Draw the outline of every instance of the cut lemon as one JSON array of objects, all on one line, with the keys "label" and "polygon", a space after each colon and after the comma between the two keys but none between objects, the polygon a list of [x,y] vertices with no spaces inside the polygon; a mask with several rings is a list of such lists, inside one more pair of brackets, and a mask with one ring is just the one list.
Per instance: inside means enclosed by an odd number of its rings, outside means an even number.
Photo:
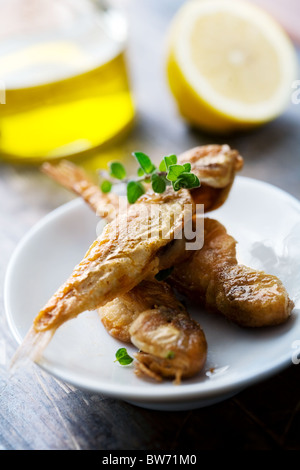
[{"label": "cut lemon", "polygon": [[191,0],[180,9],[172,23],[168,40],[167,70],[170,87],[177,101],[180,112],[190,123],[213,132],[226,132],[253,127],[271,121],[284,111],[290,99],[292,83],[296,76],[297,62],[295,51],[291,41],[279,25],[269,15],[259,8],[241,0]]}]

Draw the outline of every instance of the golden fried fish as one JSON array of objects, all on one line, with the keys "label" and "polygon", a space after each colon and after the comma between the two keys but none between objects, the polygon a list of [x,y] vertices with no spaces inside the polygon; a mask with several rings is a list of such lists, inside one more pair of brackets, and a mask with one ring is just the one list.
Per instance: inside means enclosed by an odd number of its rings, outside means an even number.
[{"label": "golden fried fish", "polygon": [[180,264],[176,265],[170,277],[170,283],[182,293],[210,310],[217,311],[239,325],[247,327],[260,327],[280,324],[288,319],[294,306],[293,302],[289,298],[287,291],[280,280],[275,276],[238,264],[236,256],[236,242],[234,238],[227,234],[225,227],[215,219],[204,218],[204,245],[202,249],[196,252],[186,261]]},{"label": "golden fried fish", "polygon": [[[163,377],[176,378],[176,384],[182,378],[189,377],[199,372],[205,363],[207,348],[205,336],[199,324],[190,318],[184,306],[178,301],[169,285],[163,282],[151,281],[143,281],[128,292],[119,296],[99,309],[99,315],[106,329],[111,335],[119,340],[135,344],[141,350],[136,356],[138,360],[135,364],[137,371],[158,380]],[[44,164],[43,171],[54,179],[81,196],[92,207],[95,212],[99,212],[108,202],[117,208],[114,194],[104,195],[88,178],[82,170],[69,162],[62,161],[58,165]],[[191,254],[185,251],[185,239],[179,239],[173,241],[160,251],[160,270],[170,266],[185,259]],[[109,210],[107,218],[111,218]],[[148,318],[145,322],[140,320]]]},{"label": "golden fried fish", "polygon": [[190,317],[185,307],[175,296],[170,286],[166,282],[151,281],[143,281],[129,292],[115,299],[99,309],[99,314],[106,329],[112,336],[122,341],[133,343],[140,351],[135,355],[137,359],[136,366],[137,371],[158,380],[163,377],[174,378],[178,384],[181,379],[193,376],[201,370],[205,363],[207,352],[207,345],[204,333],[199,324]]},{"label": "golden fried fish", "polygon": [[[106,225],[101,234],[89,249],[83,260],[76,266],[68,280],[62,285],[36,317],[31,330],[15,359],[23,352],[30,352],[30,357],[37,359],[58,327],[68,320],[87,310],[94,310],[130,290],[146,278],[154,275],[161,269],[159,253],[165,254],[167,246],[182,229],[186,222],[185,217],[189,217],[193,212],[184,209],[193,207],[189,191],[182,189],[176,193],[169,187],[163,194],[158,195],[150,191],[139,198],[138,202],[130,206],[127,212],[118,215],[115,220]],[[155,217],[152,216],[153,205],[156,210]],[[164,256],[164,263],[167,263],[168,257]],[[164,264],[163,268],[169,267]]]},{"label": "golden fried fish", "polygon": [[226,144],[222,145],[212,145],[200,146],[190,149],[179,156],[178,163],[183,164],[188,162],[191,163],[191,171],[198,176],[201,186],[192,190],[191,193],[195,203],[204,204],[204,208],[205,212],[211,211],[217,209],[226,201],[234,180],[236,173],[242,169],[243,165],[243,159],[237,150],[232,149]]}]

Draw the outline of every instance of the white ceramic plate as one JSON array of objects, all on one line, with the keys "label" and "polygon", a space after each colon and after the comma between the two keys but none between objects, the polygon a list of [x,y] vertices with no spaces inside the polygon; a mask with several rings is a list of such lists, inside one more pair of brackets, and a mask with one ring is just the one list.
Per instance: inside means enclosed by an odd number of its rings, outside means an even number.
[{"label": "white ceramic plate", "polygon": [[[210,314],[195,308],[190,308],[191,315],[200,322],[204,329],[208,344],[208,358],[204,370],[196,377],[177,386],[167,381],[159,384],[136,377],[133,366],[122,366],[114,362],[115,352],[123,344],[108,335],[95,312],[87,312],[63,325],[57,332],[44,354],[40,366],[49,373],[79,388],[122,399],[143,407],[166,410],[191,409],[209,405],[225,399],[246,387],[275,373],[291,364],[295,349],[300,339],[299,293],[300,279],[300,202],[281,190],[263,182],[243,177],[237,177],[228,200],[221,208],[210,215],[226,225],[228,230],[238,241],[238,255],[240,262],[256,268],[261,268],[281,278],[296,305],[289,322],[277,327],[260,329],[242,329],[216,314]],[[97,218],[81,200],[77,199],[55,210],[34,227],[17,248],[10,262],[5,283],[5,302],[8,321],[14,337],[20,343],[31,325],[33,319],[49,298],[70,274],[73,268],[82,258],[96,235]],[[136,350],[129,345],[128,350],[131,355]]]}]

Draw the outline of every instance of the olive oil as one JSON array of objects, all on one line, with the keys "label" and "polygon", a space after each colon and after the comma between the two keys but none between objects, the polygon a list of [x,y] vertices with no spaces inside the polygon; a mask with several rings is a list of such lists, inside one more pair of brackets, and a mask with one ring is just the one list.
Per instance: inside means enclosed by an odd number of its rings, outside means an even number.
[{"label": "olive oil", "polygon": [[94,10],[89,10],[79,17],[77,23],[71,27],[29,35],[13,41],[0,42],[0,81],[5,84],[5,104],[0,104],[0,157],[24,161],[34,161],[75,155],[97,147],[112,139],[130,126],[134,117],[134,107],[129,86],[126,66],[124,32],[122,24],[118,18],[110,16],[102,23],[104,12],[97,18]]}]

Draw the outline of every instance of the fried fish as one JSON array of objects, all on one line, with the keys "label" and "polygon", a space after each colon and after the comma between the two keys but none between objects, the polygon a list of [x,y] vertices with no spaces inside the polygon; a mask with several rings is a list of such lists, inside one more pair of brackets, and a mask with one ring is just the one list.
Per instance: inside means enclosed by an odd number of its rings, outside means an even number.
[{"label": "fried fish", "polygon": [[[172,281],[177,288],[211,309],[227,312],[227,316],[232,320],[244,326],[262,326],[281,323],[288,317],[293,307],[293,303],[288,297],[285,289],[280,280],[273,276],[247,268],[239,266],[236,259],[235,240],[227,233],[225,228],[216,221],[205,219],[205,228],[204,247],[198,252],[194,253],[189,259],[178,266],[173,273]],[[243,160],[236,150],[232,150],[226,145],[208,145],[210,146],[197,147],[186,152],[179,157],[180,164],[189,161],[192,166],[192,170],[201,179],[201,187],[193,190],[192,194],[194,201],[204,203],[206,212],[215,209],[226,199],[233,182],[235,173],[242,168]],[[217,271],[218,275],[218,284],[213,280]],[[219,267],[222,260],[222,275]]]},{"label": "fried fish", "polygon": [[[205,336],[199,324],[191,319],[186,309],[178,300],[169,285],[163,282],[151,281],[143,281],[127,293],[120,295],[104,306],[98,309],[101,320],[108,332],[114,337],[121,341],[133,343],[140,351],[136,355],[135,369],[139,374],[143,374],[160,381],[162,377],[175,378],[177,384],[183,378],[190,377],[201,370],[206,360],[207,348]],[[114,193],[103,194],[79,167],[69,162],[63,161],[55,166],[48,163],[43,165],[43,171],[65,187],[80,195],[96,213],[105,212],[104,208],[107,203],[118,209]],[[159,253],[160,261],[160,269],[165,269],[169,266],[186,259],[190,254],[185,251],[185,239],[179,239],[173,241]],[[106,211],[108,221],[113,211]]]},{"label": "fried fish", "polygon": [[[89,249],[84,258],[74,269],[70,277],[51,298],[34,320],[32,327],[16,355],[14,360],[18,359],[23,354],[29,354],[32,359],[37,360],[55,332],[62,324],[87,310],[94,310],[132,289],[147,277],[154,276],[159,270],[167,267],[168,259],[166,248],[182,230],[186,220],[192,213],[188,208],[194,207],[189,192],[183,189],[175,193],[170,187],[163,194],[158,195],[150,191],[140,197],[137,203],[130,206],[127,212],[119,215],[111,222],[106,225],[102,232]],[[160,262],[160,252],[164,263],[163,268]],[[153,218],[152,214],[153,206],[157,209]]]},{"label": "fried fish", "polygon": [[236,173],[242,169],[243,165],[243,159],[237,150],[231,148],[226,144],[222,145],[213,145],[199,146],[191,149],[181,154],[178,159],[178,163],[183,164],[189,162],[191,165],[191,171],[198,176],[202,186],[191,191],[194,202],[200,204],[204,204],[204,211],[207,212],[217,209],[226,201],[235,178]]},{"label": "fried fish", "polygon": [[205,364],[207,353],[207,345],[205,335],[199,324],[190,317],[185,307],[175,296],[170,286],[165,282],[153,281],[143,281],[129,292],[114,299],[99,310],[99,314],[106,329],[112,336],[122,341],[134,344],[140,350],[136,355],[136,371],[151,377],[159,381],[162,377],[175,378],[176,383],[180,382],[181,378],[191,377],[200,371]]},{"label": "fried fish", "polygon": [[[162,376],[190,376],[202,369],[206,356],[206,342],[204,334],[199,325],[188,317],[188,313],[178,301],[171,290],[166,288],[166,283],[150,283],[145,281],[128,292],[119,296],[99,309],[99,314],[102,321],[109,333],[118,339],[136,344],[142,350],[138,355],[138,370],[148,374],[152,374],[157,380]],[[201,180],[201,187],[192,193],[198,203],[205,203],[205,210],[213,210],[224,202],[229,192],[235,176],[235,172],[241,169],[243,162],[242,158],[237,151],[231,149],[226,145],[220,146],[212,145],[193,149],[179,157],[179,163],[185,163],[187,159],[191,162],[193,171]],[[112,220],[114,211],[103,209],[108,205],[118,212],[118,204],[117,197],[114,193],[103,194],[100,190],[86,175],[82,169],[67,161],[63,161],[55,166],[48,163],[43,165],[43,171],[59,183],[81,196],[96,213],[101,212],[108,220]],[[177,333],[181,345],[186,345],[181,350],[180,354],[176,353],[176,361],[166,357],[165,349],[159,355],[152,352],[162,350],[153,325],[160,325],[160,329],[168,322],[175,322],[177,326]],[[184,249],[184,241],[177,240],[173,246],[169,245],[166,253],[160,255],[160,265],[162,270],[168,265],[173,265],[187,258],[192,253],[186,253]],[[188,344],[201,345],[199,354],[190,354]],[[176,366],[179,356],[184,368]],[[186,336],[187,330],[191,335],[191,343]],[[154,298],[156,302],[155,307],[151,307]],[[153,354],[148,353],[149,347]],[[145,338],[141,342],[138,338]]]},{"label": "fried fish", "polygon": [[289,318],[294,305],[281,281],[275,276],[248,267],[238,263],[236,255],[236,240],[228,234],[224,226],[216,220],[204,218],[204,245],[201,250],[194,252],[191,258],[180,264],[176,265],[169,279],[170,283],[184,295],[210,310],[217,311],[238,325],[246,327],[261,327],[281,324]]}]

